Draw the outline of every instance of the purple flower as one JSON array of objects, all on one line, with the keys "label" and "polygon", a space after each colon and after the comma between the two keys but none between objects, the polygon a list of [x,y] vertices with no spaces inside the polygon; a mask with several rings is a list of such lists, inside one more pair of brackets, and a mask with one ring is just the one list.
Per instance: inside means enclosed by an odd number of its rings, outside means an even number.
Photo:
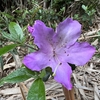
[{"label": "purple flower", "polygon": [[23,60],[24,65],[30,69],[34,71],[39,71],[49,66],[51,67],[54,74],[54,79],[58,82],[60,83],[69,90],[73,87],[72,86],[70,79],[72,72],[71,66],[67,63],[75,64],[77,66],[83,65],[87,63],[91,58],[95,52],[95,48],[88,43],[86,42],[81,43],[77,42],[77,40],[79,37],[81,33],[81,26],[79,22],[75,20],[70,19],[72,18],[68,18],[66,19],[58,25],[55,32],[54,31],[53,29],[46,26],[42,21],[38,20],[36,20],[34,25],[31,27],[30,25],[28,28],[29,32],[31,32],[31,33],[34,38],[34,43],[38,46],[39,50],[33,53],[26,55]]}]

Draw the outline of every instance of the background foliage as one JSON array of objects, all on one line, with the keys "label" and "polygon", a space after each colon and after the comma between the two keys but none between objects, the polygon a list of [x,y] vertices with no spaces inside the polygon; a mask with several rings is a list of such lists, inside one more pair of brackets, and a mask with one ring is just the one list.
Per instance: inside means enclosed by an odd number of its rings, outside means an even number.
[{"label": "background foliage", "polygon": [[[34,21],[38,19],[41,20],[47,24],[47,26],[55,28],[58,23],[62,21],[68,17],[70,17],[77,20],[82,24],[83,28],[83,30],[87,30],[86,31],[92,26],[92,27],[95,26],[96,22],[95,16],[100,16],[98,13],[98,9],[100,9],[100,0],[89,0],[91,1],[83,0],[1,0],[0,3],[1,4],[0,9],[0,65],[2,68],[1,68],[3,71],[3,65],[4,63],[2,55],[10,51],[10,52],[13,56],[17,54],[20,55],[25,56],[16,50],[16,49],[18,46],[25,49],[27,47],[31,47],[26,51],[31,52],[32,52],[36,50],[37,48],[34,44],[33,46],[33,42],[27,31],[27,26],[29,25],[33,25]],[[0,86],[7,82],[10,83],[16,83],[24,81],[32,77],[33,77],[36,79],[33,83],[29,91],[28,95],[27,100],[33,100],[34,97],[38,94],[39,96],[38,96],[37,100],[45,100],[45,88],[43,82],[43,81],[47,81],[49,76],[52,75],[52,72],[50,68],[45,69],[40,72],[34,72],[22,66],[22,67],[10,74],[0,80]],[[33,95],[34,91],[40,91],[40,89],[41,87],[41,90],[44,90],[39,94],[37,93]],[[40,87],[40,88],[34,88],[36,87]],[[38,86],[35,85],[39,84],[38,85]],[[32,49],[35,48],[34,50]],[[13,41],[13,45],[12,43]],[[42,96],[43,94],[43,98]]]},{"label": "background foliage", "polygon": [[24,26],[28,24],[33,24],[34,20],[38,19],[42,20],[48,24],[49,25],[54,26],[55,23],[59,23],[58,22],[63,20],[67,17],[73,17],[74,19],[78,19],[82,24],[82,22],[85,23],[87,21],[90,23],[88,24],[92,23],[94,15],[96,14],[96,10],[99,6],[99,0],[94,0],[96,1],[90,0],[91,1],[83,0],[11,0],[1,0],[1,6],[0,8],[2,12],[0,12],[0,27],[6,28],[5,27],[5,22],[7,26],[10,21],[16,21]]},{"label": "background foliage", "polygon": [[[1,47],[7,44],[7,42],[8,42],[12,40],[16,40],[15,37],[17,36],[14,36],[14,39],[11,35],[9,31],[9,26],[10,22],[14,22],[18,23],[21,26],[23,33],[24,31],[23,36],[25,36],[27,42],[27,39],[29,43],[31,46],[32,42],[30,42],[27,30],[28,23],[30,25],[33,25],[34,21],[38,19],[42,20],[44,22],[50,27],[51,27],[55,28],[57,24],[58,23],[68,17],[72,17],[74,19],[78,20],[82,25],[84,30],[88,30],[92,25],[92,27],[96,24],[95,21],[96,21],[95,16],[99,15],[98,14],[98,10],[100,7],[100,1],[98,0],[89,0],[91,1],[83,0],[1,0],[0,3],[1,4],[0,9],[0,47]],[[25,41],[24,37],[23,40],[20,42],[25,42]],[[9,36],[6,39],[5,37]],[[11,37],[10,40],[9,37],[10,37]]]},{"label": "background foliage", "polygon": [[[9,35],[8,29],[10,21],[11,22],[17,22],[21,27],[23,31],[25,36],[28,38],[27,29],[28,24],[33,25],[34,21],[37,19],[39,19],[43,21],[49,26],[55,28],[57,24],[58,23],[68,17],[71,17],[78,20],[82,25],[84,30],[88,30],[89,28],[90,27],[95,25],[95,16],[98,15],[98,12],[97,12],[100,7],[100,1],[98,0],[89,0],[91,1],[83,0],[0,0],[0,5],[1,3],[0,10],[0,47],[1,47],[6,44],[7,41],[9,41],[9,39],[7,39],[3,36],[6,34]],[[5,30],[6,32],[6,33],[4,32]]]}]

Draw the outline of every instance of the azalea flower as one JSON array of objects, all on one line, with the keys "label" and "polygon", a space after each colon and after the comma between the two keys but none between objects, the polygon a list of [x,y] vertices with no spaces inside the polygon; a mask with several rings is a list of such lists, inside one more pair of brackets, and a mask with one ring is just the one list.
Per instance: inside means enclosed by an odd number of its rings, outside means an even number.
[{"label": "azalea flower", "polygon": [[49,66],[51,67],[54,74],[54,79],[58,82],[62,84],[63,86],[69,90],[73,89],[72,88],[71,79],[72,70],[70,65],[69,64],[69,63],[74,64],[77,66],[81,66],[85,64],[90,60],[93,55],[95,51],[95,48],[88,43],[87,42],[83,42],[81,43],[77,42],[77,40],[80,36],[81,32],[81,25],[78,21],[74,20],[70,19],[72,18],[68,18],[66,19],[58,25],[55,31],[51,28],[46,26],[42,21],[38,20],[37,19],[32,27],[30,25],[28,28],[29,31],[34,38],[34,44],[38,46],[39,50],[35,52],[29,54],[24,57],[23,62],[25,66],[34,71],[39,71]]}]

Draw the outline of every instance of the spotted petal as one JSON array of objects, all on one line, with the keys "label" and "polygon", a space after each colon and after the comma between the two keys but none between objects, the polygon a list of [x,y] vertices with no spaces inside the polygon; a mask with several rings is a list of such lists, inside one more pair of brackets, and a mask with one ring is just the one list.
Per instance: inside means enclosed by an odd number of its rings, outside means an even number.
[{"label": "spotted petal", "polygon": [[57,70],[54,77],[55,80],[60,83],[69,90],[71,90],[72,89],[71,78],[72,71],[70,66],[66,63],[62,63],[57,69]]},{"label": "spotted petal", "polygon": [[95,52],[95,48],[88,43],[86,42],[80,43],[76,42],[75,44],[66,50],[67,53],[66,58],[63,59],[66,59],[67,62],[77,65],[83,65],[87,63],[92,57]]},{"label": "spotted petal", "polygon": [[42,49],[44,53],[45,52],[46,52],[50,50],[51,46],[53,43],[52,38],[54,34],[54,32],[52,28],[46,27],[46,26],[42,21],[38,20],[36,20],[34,25],[32,26],[34,27],[30,27],[28,28],[29,32],[31,32],[33,37],[36,37],[34,39],[34,43],[40,48],[38,49]]},{"label": "spotted petal", "polygon": [[66,19],[58,25],[57,30],[56,28],[56,33],[55,38],[59,40],[56,40],[61,42],[58,42],[62,44],[60,45],[65,44],[67,43],[67,46],[71,46],[72,45],[76,42],[80,35],[81,31],[81,25],[78,21],[74,20],[70,19],[72,18],[68,18]]}]

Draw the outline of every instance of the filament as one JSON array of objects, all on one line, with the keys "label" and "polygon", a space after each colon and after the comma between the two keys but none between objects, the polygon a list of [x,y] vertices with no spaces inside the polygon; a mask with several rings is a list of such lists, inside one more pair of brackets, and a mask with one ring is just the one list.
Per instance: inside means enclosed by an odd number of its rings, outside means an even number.
[{"label": "filament", "polygon": [[54,77],[55,75],[57,70],[60,65],[62,64],[58,58],[56,56],[58,64],[57,65],[55,68],[53,75]]}]

